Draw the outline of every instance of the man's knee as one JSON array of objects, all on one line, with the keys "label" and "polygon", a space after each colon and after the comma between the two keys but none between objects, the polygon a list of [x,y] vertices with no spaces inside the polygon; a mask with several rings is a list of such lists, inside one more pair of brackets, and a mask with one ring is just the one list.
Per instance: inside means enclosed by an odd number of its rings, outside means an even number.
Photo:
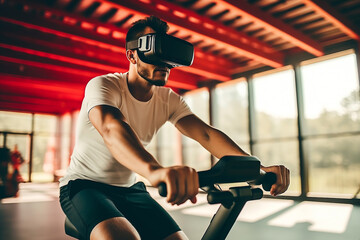
[{"label": "man's knee", "polygon": [[165,238],[165,240],[189,240],[183,231],[180,231],[176,232]]},{"label": "man's knee", "polygon": [[109,219],[108,219],[101,222],[94,227],[90,235],[90,240],[111,240],[115,239],[134,240],[141,240],[140,236],[134,227],[128,220],[123,217],[117,217]]}]

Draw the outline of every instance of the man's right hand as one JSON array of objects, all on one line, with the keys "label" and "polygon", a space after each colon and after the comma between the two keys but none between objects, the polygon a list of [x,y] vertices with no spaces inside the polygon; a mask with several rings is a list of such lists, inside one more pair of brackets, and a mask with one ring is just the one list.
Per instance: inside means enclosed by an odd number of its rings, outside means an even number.
[{"label": "man's right hand", "polygon": [[151,174],[148,179],[153,186],[158,186],[162,182],[166,183],[167,189],[167,201],[173,205],[179,205],[185,203],[188,199],[193,203],[197,202],[196,195],[198,194],[199,184],[198,175],[195,169],[187,166],[174,166],[172,167],[160,168],[153,170]]}]

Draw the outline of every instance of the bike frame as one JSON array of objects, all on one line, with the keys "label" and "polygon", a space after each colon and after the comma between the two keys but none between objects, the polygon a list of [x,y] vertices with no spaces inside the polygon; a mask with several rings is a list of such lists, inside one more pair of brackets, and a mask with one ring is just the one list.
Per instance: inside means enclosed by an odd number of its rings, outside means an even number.
[{"label": "bike frame", "polygon": [[225,200],[221,205],[218,210],[213,217],[202,239],[203,240],[224,240],[230,231],[234,224],[237,218],[245,205],[247,201],[252,200],[261,199],[263,195],[262,190],[257,188],[252,190],[250,186],[240,187],[230,188],[229,192],[231,192],[233,196],[232,204]]}]

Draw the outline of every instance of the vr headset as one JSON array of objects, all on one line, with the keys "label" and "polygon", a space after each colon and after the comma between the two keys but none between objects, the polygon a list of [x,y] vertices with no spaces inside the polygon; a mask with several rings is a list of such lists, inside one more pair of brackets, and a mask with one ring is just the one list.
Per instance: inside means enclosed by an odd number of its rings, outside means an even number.
[{"label": "vr headset", "polygon": [[165,34],[152,33],[140,37],[136,40],[130,41],[126,43],[126,49],[134,50],[136,49],[141,60],[146,63],[158,66],[165,66],[169,68],[177,67],[182,66],[189,66],[192,64],[194,56],[194,48],[192,44],[184,40]]}]

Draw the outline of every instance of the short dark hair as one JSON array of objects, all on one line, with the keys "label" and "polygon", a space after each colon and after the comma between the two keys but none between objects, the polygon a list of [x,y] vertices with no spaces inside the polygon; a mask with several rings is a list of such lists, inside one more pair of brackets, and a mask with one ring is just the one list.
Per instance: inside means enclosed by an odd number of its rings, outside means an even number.
[{"label": "short dark hair", "polygon": [[153,16],[149,16],[144,19],[141,19],[133,23],[131,28],[128,31],[126,37],[126,42],[127,42],[138,39],[141,35],[142,36],[144,31],[146,27],[150,27],[157,33],[165,33],[167,32],[169,28],[168,24],[157,17]]}]

